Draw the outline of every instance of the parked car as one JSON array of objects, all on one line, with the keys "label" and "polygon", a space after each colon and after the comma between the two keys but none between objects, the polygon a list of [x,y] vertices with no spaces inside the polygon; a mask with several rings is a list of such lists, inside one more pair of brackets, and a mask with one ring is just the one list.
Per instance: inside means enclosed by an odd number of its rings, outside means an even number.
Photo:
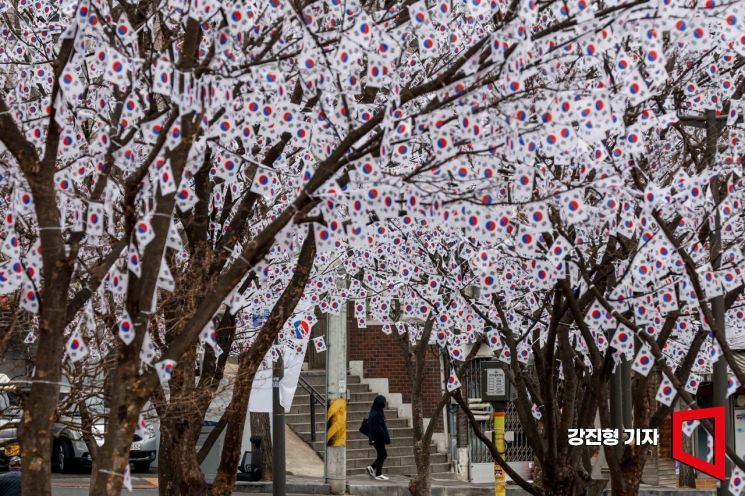
[{"label": "parked car", "polygon": [[[90,451],[84,439],[82,431],[77,426],[81,425],[79,416],[75,415],[61,420],[52,427],[54,436],[52,460],[53,469],[63,473],[73,472],[81,468],[89,468],[93,465]],[[130,449],[129,460],[134,472],[147,472],[157,455],[158,437],[157,425],[150,423],[141,435],[135,434]],[[105,410],[96,411],[96,407],[88,405],[96,419],[91,429],[94,441],[99,446],[103,445],[105,434]]]},{"label": "parked car", "polygon": [[17,427],[22,417],[22,411],[20,402],[20,398],[15,388],[9,385],[9,378],[5,374],[0,374],[0,469],[7,470],[9,461],[13,456],[20,456],[20,440],[17,434]]},{"label": "parked car", "polygon": [[[54,438],[52,444],[52,469],[60,472],[69,473],[84,468],[91,468],[92,458],[81,429],[83,423],[76,405],[72,405],[71,410],[62,415],[52,428]],[[11,383],[6,375],[0,373],[0,469],[7,469],[8,463],[11,457],[21,455],[20,437],[18,427],[22,418],[22,402],[17,385]],[[157,455],[159,433],[157,424],[150,423],[142,435],[135,435],[130,450],[129,460],[134,471],[146,473]],[[86,406],[94,420],[91,429],[94,442],[100,447],[103,443],[106,430],[105,422],[108,411],[101,401],[87,400]],[[60,398],[63,402],[70,389],[63,386]]]}]

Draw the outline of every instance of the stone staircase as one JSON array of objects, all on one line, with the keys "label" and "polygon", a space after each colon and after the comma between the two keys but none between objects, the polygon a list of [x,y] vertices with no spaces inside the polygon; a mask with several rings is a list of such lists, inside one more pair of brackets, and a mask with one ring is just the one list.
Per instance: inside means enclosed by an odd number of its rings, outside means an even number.
[{"label": "stone staircase", "polygon": [[660,458],[657,465],[658,469],[658,486],[678,488],[678,481],[679,477],[675,469],[675,461],[668,458]]},{"label": "stone staircase", "polygon": [[[347,376],[347,387],[350,392],[347,414],[347,475],[367,475],[366,467],[376,458],[376,450],[369,445],[367,437],[363,436],[358,430],[362,421],[367,415],[376,393],[372,392],[367,384],[362,384],[358,376]],[[392,445],[387,446],[388,457],[384,465],[384,473],[398,475],[411,476],[416,473],[413,449],[413,433],[407,419],[399,418],[397,409],[386,409],[385,414]],[[324,408],[316,403],[316,442],[311,440],[309,393],[298,384],[291,411],[285,417],[286,424],[314,449],[322,459],[324,455],[326,422]],[[433,443],[430,447],[430,463],[432,467],[433,479],[456,479],[446,455],[437,453]],[[325,395],[325,371],[304,371],[301,376],[321,394]]]}]

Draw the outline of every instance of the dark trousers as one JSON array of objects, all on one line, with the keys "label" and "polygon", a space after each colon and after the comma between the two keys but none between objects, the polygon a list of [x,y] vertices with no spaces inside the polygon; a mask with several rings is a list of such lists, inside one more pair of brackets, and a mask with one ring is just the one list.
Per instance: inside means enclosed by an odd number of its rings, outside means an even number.
[{"label": "dark trousers", "polygon": [[375,475],[378,476],[382,474],[383,463],[387,457],[387,452],[385,446],[385,442],[382,440],[374,440],[373,445],[376,450],[377,456],[376,460],[371,465],[375,471]]}]

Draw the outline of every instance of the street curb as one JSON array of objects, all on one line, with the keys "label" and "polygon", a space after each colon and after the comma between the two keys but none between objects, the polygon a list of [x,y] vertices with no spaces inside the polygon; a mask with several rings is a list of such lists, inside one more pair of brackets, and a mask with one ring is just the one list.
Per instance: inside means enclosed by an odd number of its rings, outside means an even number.
[{"label": "street curb", "polygon": [[[329,485],[324,483],[304,482],[294,482],[288,481],[286,484],[286,492],[311,495],[326,495],[330,494],[330,490]],[[240,493],[259,494],[272,493],[273,489],[271,480],[264,482],[237,482],[232,492]]]},{"label": "street curb", "polygon": [[[407,486],[398,484],[367,484],[353,483],[347,485],[347,491],[350,495],[357,496],[412,496]],[[431,496],[493,496],[495,491],[493,486],[482,487],[446,486],[442,486],[432,485]],[[528,493],[519,487],[511,487],[507,486],[507,494],[510,496],[528,496]]]},{"label": "street curb", "polygon": [[[639,496],[711,496],[717,493],[715,489],[699,489],[677,488],[679,489],[671,488],[644,488],[639,491]],[[612,493],[608,492],[609,496]]]}]

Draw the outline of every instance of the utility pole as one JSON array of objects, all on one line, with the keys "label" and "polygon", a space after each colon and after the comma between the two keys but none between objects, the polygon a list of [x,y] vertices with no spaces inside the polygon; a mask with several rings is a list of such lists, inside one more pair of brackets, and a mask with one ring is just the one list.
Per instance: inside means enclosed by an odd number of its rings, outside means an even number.
[{"label": "utility pole", "polygon": [[347,304],[342,304],[339,315],[328,314],[326,365],[327,423],[325,467],[326,481],[329,485],[332,494],[344,494],[346,490],[346,443],[347,407]]},{"label": "utility pole", "polygon": [[[728,380],[727,363],[723,353],[713,365],[713,400],[714,406],[725,406],[725,429],[726,445],[733,446],[732,431],[730,427],[731,417],[731,410],[727,396],[727,384]],[[712,267],[714,271],[719,270],[721,263],[721,221],[718,207],[715,216],[715,224],[712,236],[711,251]],[[724,295],[719,295],[712,299],[712,311],[717,329],[726,340],[725,306]],[[717,489],[717,496],[725,496],[729,494],[727,481],[730,475],[730,463],[725,456],[725,480],[719,482]],[[719,181],[715,181],[712,185],[714,200],[718,203],[720,186]]]},{"label": "utility pole", "polygon": [[[631,360],[624,360],[620,365],[622,389],[622,413],[623,429],[629,429],[633,428],[633,416],[632,407],[633,403],[632,394],[631,369]],[[622,436],[623,432],[618,433]]]},{"label": "utility pole", "polygon": [[274,363],[273,370],[272,392],[273,398],[272,421],[272,427],[273,449],[272,455],[273,483],[273,496],[282,496],[286,495],[285,439],[285,413],[280,401],[280,383],[283,377],[284,368],[283,359],[280,353],[279,359]]},{"label": "utility pole", "polygon": [[[619,363],[611,374],[610,393],[610,417],[611,427],[620,431],[623,432],[623,408],[622,404],[623,400],[623,385],[621,365]],[[624,448],[623,443],[619,443],[615,448],[615,450],[620,457]]]},{"label": "utility pole", "polygon": [[[726,446],[734,446],[734,437],[731,427],[731,410],[727,396],[728,366],[723,354],[713,366],[713,406],[723,406],[725,410],[725,428]],[[710,235],[710,257],[714,271],[719,270],[721,265],[722,246],[721,231],[721,219],[718,205],[723,200],[727,193],[718,177],[711,183],[712,196],[716,206],[714,216],[714,225]],[[704,160],[705,166],[712,166],[715,162],[718,141],[721,129],[715,110],[706,110],[705,117],[706,135]],[[712,299],[712,311],[717,329],[722,338],[726,341],[725,305],[723,294]],[[728,482],[731,471],[731,465],[725,456],[725,479],[719,482],[717,489],[717,496],[725,496],[729,494],[728,487]]]}]

